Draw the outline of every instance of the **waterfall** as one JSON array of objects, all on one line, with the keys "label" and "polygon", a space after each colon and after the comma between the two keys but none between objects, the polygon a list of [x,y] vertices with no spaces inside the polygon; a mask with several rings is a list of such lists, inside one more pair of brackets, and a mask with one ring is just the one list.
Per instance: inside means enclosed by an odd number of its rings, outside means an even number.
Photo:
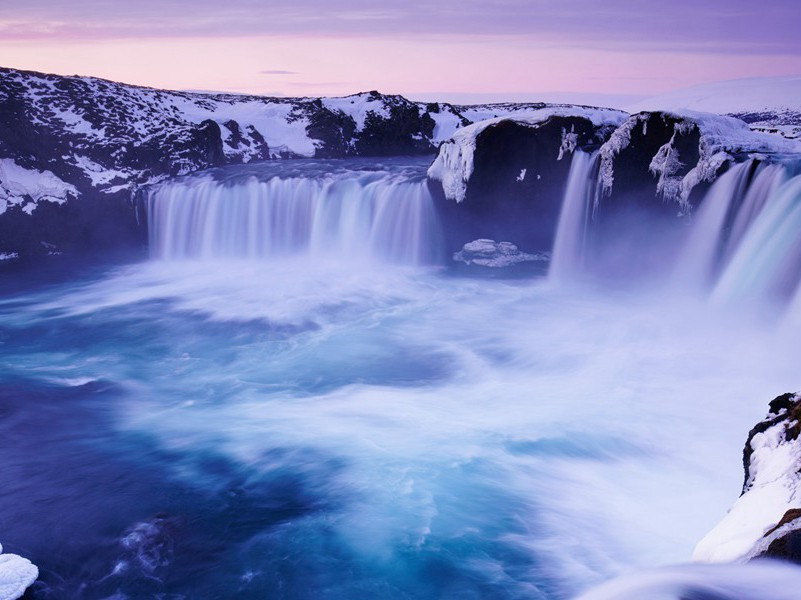
[{"label": "waterfall", "polygon": [[790,294],[798,285],[801,268],[801,176],[796,176],[782,185],[768,197],[763,208],[745,232],[728,265],[722,275],[713,293],[713,299],[720,301],[736,299],[754,299],[784,297]]},{"label": "waterfall", "polygon": [[786,180],[786,169],[781,165],[769,165],[761,164],[757,169],[756,173],[733,223],[728,238],[724,255],[725,259],[729,260],[741,242],[746,231],[759,214],[770,197],[774,196],[777,190]]},{"label": "waterfall", "polygon": [[579,274],[583,267],[586,238],[593,202],[597,189],[595,178],[598,162],[598,153],[588,154],[576,149],[573,156],[559,217],[548,277],[556,281],[564,281]]},{"label": "waterfall", "polygon": [[675,245],[666,245],[660,236],[666,227],[675,225],[660,219],[639,218],[635,221],[622,220],[617,229],[605,231],[601,239],[594,230],[593,207],[597,194],[597,155],[576,151],[573,156],[561,207],[548,278],[562,283],[584,272],[609,277],[604,273],[593,273],[597,267],[587,254],[588,239],[591,234],[597,249],[613,248],[617,260],[635,260],[639,246],[622,246],[619,241],[631,233],[630,227],[644,229],[643,243],[648,244],[647,233],[652,232],[656,244],[663,243],[664,264],[654,266],[669,277],[671,288],[710,294],[714,302],[745,298],[754,300],[779,299],[801,313],[801,175],[791,176],[795,167],[779,164],[769,164],[753,159],[731,166],[709,189],[686,224],[686,231],[675,239]]},{"label": "waterfall", "polygon": [[[734,166],[720,177],[713,185],[703,199],[693,218],[693,224],[679,255],[674,271],[674,279],[678,285],[695,289],[703,289],[710,285],[716,273],[720,258],[720,254],[726,238],[726,226],[747,189],[749,176],[753,168],[752,160]],[[742,227],[748,227],[746,221]]]},{"label": "waterfall", "polygon": [[164,184],[153,189],[148,196],[148,216],[151,255],[160,259],[259,259],[303,253],[318,257],[372,258],[406,264],[427,264],[438,258],[440,233],[432,201],[425,181],[400,177],[390,172],[350,172],[281,178],[277,175],[264,181],[254,176],[232,181],[220,181],[208,174]]}]

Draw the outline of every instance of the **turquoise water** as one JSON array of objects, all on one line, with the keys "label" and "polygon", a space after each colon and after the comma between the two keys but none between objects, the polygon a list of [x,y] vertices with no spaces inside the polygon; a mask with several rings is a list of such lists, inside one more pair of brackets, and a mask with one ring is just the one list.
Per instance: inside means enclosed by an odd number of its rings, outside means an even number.
[{"label": "turquoise water", "polygon": [[[746,434],[778,393],[800,389],[798,327],[773,304],[712,303],[701,294],[663,284],[650,291],[569,278],[570,288],[544,278],[506,280],[459,277],[440,265],[439,226],[423,177],[426,161],[397,159],[385,163],[300,161],[233,168],[167,183],[148,195],[153,259],[135,264],[86,268],[54,277],[4,277],[0,291],[0,543],[38,564],[42,576],[29,594],[36,599],[164,598],[321,599],[560,599],[573,597],[612,577],[689,560],[694,545],[726,512],[742,486],[741,453]],[[665,579],[658,573],[633,579],[633,589],[647,589]]]},{"label": "turquoise water", "polygon": [[562,293],[543,280],[509,282],[455,278],[435,268],[324,262],[301,257],[259,262],[149,262],[101,270],[67,281],[18,291],[0,301],[0,337],[3,355],[0,451],[3,466],[0,506],[4,547],[32,558],[43,570],[34,598],[566,598],[623,571],[688,560],[694,543],[722,516],[741,485],[740,451],[747,431],[777,393],[799,387],[794,333],[695,304],[593,291]]}]

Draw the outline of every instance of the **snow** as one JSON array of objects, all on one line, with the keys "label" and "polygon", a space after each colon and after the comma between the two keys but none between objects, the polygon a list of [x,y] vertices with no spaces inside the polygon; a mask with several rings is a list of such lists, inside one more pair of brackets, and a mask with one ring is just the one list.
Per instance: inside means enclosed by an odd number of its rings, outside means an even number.
[{"label": "snow", "polygon": [[28,560],[17,555],[2,553],[2,546],[0,546],[0,600],[16,600],[22,597],[28,587],[37,579],[39,574],[38,568]]},{"label": "snow", "polygon": [[478,239],[463,245],[463,249],[453,255],[453,261],[462,262],[468,265],[474,264],[480,266],[495,268],[509,267],[518,263],[531,261],[546,260],[544,256],[530,254],[520,251],[515,244],[508,242],[496,242],[490,239]]},{"label": "snow", "polygon": [[[282,153],[289,153],[304,157],[313,157],[316,147],[305,131],[309,123],[305,117],[296,117],[292,114],[295,109],[292,103],[280,101],[272,102],[265,98],[236,97],[229,99],[212,99],[202,96],[191,96],[183,97],[175,93],[164,94],[180,112],[182,117],[195,124],[199,124],[206,120],[213,120],[223,127],[224,123],[232,120],[238,123],[243,136],[247,136],[247,128],[250,124],[262,136],[269,147],[272,156],[278,156]],[[226,144],[226,152],[231,153]]]},{"label": "snow", "polygon": [[70,161],[83,171],[90,178],[93,187],[103,186],[118,178],[125,180],[131,175],[127,173],[119,170],[107,169],[85,156],[80,155],[76,155]]},{"label": "snow", "polygon": [[43,201],[55,202],[59,204],[66,202],[69,196],[77,197],[79,193],[74,186],[63,181],[51,172],[24,168],[20,166],[12,159],[0,159],[0,214],[4,213],[9,206],[23,205],[22,210],[29,214],[36,208],[38,202]]},{"label": "snow", "polygon": [[772,77],[732,80],[708,83],[678,90],[643,100],[626,108],[630,112],[688,109],[703,112],[727,114],[767,111],[780,113],[790,111],[801,112],[801,76],[790,76],[786,77]]},{"label": "snow", "polygon": [[[688,110],[664,111],[665,116],[677,119],[672,138],[657,151],[650,164],[650,172],[658,177],[657,192],[666,200],[676,201],[684,211],[689,208],[689,197],[695,186],[704,181],[711,182],[716,176],[720,167],[727,161],[733,161],[744,156],[753,157],[764,155],[789,155],[801,153],[801,142],[765,133],[754,131],[744,122],[736,118]],[[600,180],[605,194],[611,193],[614,183],[614,158],[631,144],[631,133],[640,125],[645,135],[648,120],[653,113],[643,112],[632,116],[618,128],[601,148]],[[700,157],[696,165],[683,178],[677,175],[683,164],[675,145],[676,137],[690,132],[694,126],[700,131],[699,152]]]},{"label": "snow", "polygon": [[746,483],[746,490],[716,527],[699,542],[693,556],[694,560],[706,562],[726,562],[745,559],[754,554],[769,540],[762,540],[764,533],[778,523],[787,510],[801,507],[801,474],[797,473],[801,461],[801,440],[786,441],[786,429],[791,423],[783,420],[761,433],[754,435],[750,443],[752,450],[749,469],[750,478]]},{"label": "snow", "polygon": [[322,99],[323,106],[334,112],[340,111],[353,118],[356,124],[356,131],[363,131],[368,113],[372,113],[385,119],[390,118],[390,113],[386,108],[380,97],[369,93],[362,93],[349,96],[336,98],[328,98]]},{"label": "snow", "polygon": [[451,138],[454,134],[462,125],[462,121],[458,115],[454,113],[452,109],[449,105],[445,105],[438,113],[429,113],[429,115],[435,123],[432,139],[432,143],[439,144]]},{"label": "snow", "polygon": [[[446,198],[461,203],[465,199],[468,183],[473,171],[473,160],[477,136],[490,127],[505,121],[512,122],[535,128],[553,117],[576,117],[589,119],[596,128],[605,125],[619,125],[626,117],[625,113],[611,109],[589,108],[573,106],[551,106],[523,113],[489,119],[467,126],[455,132],[450,140],[442,144],[438,155],[428,171],[428,175],[432,180],[441,181]],[[570,142],[575,134],[563,132],[563,143],[559,150],[559,158],[570,148]]]}]

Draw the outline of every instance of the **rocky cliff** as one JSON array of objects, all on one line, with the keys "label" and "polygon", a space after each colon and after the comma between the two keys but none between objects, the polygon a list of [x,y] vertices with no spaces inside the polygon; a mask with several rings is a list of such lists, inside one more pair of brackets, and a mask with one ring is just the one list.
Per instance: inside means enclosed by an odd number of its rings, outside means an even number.
[{"label": "rocky cliff", "polygon": [[[801,142],[751,129],[744,121],[731,117],[688,111],[642,112],[631,116],[617,111],[567,106],[542,109],[528,114],[495,119],[463,128],[443,145],[428,174],[452,236],[449,249],[457,250],[465,241],[483,237],[510,240],[528,251],[548,251],[552,247],[573,151],[596,152],[595,169],[586,175],[597,184],[592,210],[596,254],[610,247],[608,236],[617,236],[622,231],[650,231],[641,224],[650,219],[663,219],[666,237],[678,225],[679,218],[690,214],[711,184],[732,165],[748,159],[771,162],[801,157]],[[655,244],[653,239],[633,239],[629,242],[643,251],[650,246],[666,247],[666,241]]]},{"label": "rocky cliff", "polygon": [[130,200],[138,187],[208,167],[281,158],[321,158],[435,153],[440,142],[474,121],[539,107],[543,105],[511,105],[455,106],[450,104],[413,102],[402,97],[369,92],[341,98],[279,98],[157,90],[86,77],[66,77],[0,68],[0,258],[7,259],[144,242],[144,233]]},{"label": "rocky cliff", "polygon": [[697,546],[694,556],[695,560],[715,562],[742,561],[762,557],[768,557],[788,560],[801,564],[801,438],[801,394],[788,393],[771,400],[768,415],[749,432],[743,454],[745,477],[742,493],[725,517]]}]

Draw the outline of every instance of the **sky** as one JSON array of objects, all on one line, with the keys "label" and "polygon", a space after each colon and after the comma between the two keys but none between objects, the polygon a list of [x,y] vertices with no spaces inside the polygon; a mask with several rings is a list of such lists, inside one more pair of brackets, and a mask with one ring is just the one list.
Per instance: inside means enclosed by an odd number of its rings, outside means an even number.
[{"label": "sky", "polygon": [[152,87],[290,96],[342,95],[374,89],[422,100],[472,101],[533,100],[594,101],[614,105],[700,83],[737,78],[801,74],[801,0],[437,0],[284,0],[0,0],[0,66],[63,74],[90,75]]}]

